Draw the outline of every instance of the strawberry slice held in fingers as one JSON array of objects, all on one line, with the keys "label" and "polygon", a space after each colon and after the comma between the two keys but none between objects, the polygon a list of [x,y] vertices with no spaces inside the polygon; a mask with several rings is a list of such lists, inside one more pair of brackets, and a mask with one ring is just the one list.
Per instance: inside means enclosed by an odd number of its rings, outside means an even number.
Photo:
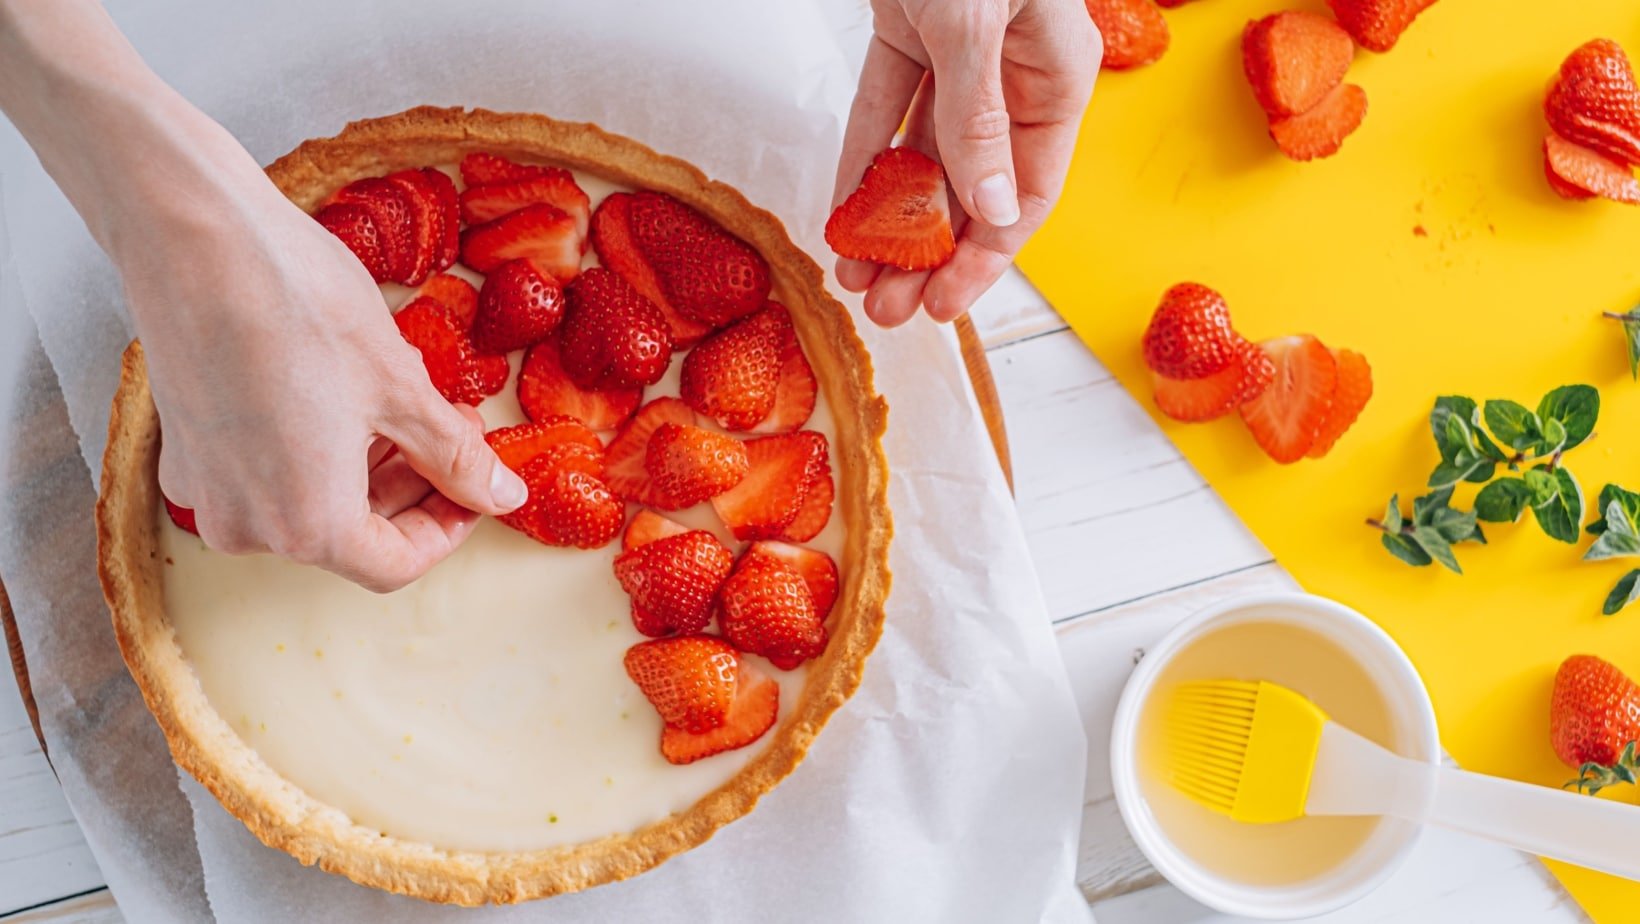
[{"label": "strawberry slice held in fingers", "polygon": [[546,545],[592,549],[604,546],[620,533],[624,521],[625,505],[613,495],[597,472],[601,463],[597,452],[578,442],[567,442],[528,460],[517,472],[529,488],[529,498],[522,507],[498,518],[500,522]]},{"label": "strawberry slice held in fingers", "polygon": [[591,244],[603,266],[617,273],[660,310],[670,329],[675,347],[680,350],[691,348],[712,331],[711,326],[683,315],[672,306],[662,289],[658,279],[633,242],[630,224],[631,193],[614,193],[604,198],[592,216],[590,230]]},{"label": "strawberry slice held in fingers", "polygon": [[686,635],[681,637],[639,643],[628,650],[623,660],[627,674],[658,712],[664,724],[694,734],[704,733],[723,726],[739,686],[741,657],[729,644],[720,638],[704,635]]},{"label": "strawberry slice held in fingers", "polygon": [[758,741],[775,723],[779,709],[779,684],[742,658],[740,662],[734,697],[722,725],[709,731],[698,733],[674,726],[663,727],[661,743],[662,755],[672,764],[683,765],[724,752],[741,748]]},{"label": "strawberry slice held in fingers", "polygon": [[618,275],[602,267],[593,267],[565,289],[567,307],[558,338],[560,363],[572,381],[582,388],[597,390],[637,387],[654,384],[667,372],[673,347],[665,321],[658,309]]},{"label": "strawberry slice held in fingers", "polygon": [[1260,345],[1274,365],[1274,378],[1259,396],[1243,404],[1239,412],[1258,445],[1275,461],[1286,465],[1303,458],[1315,444],[1330,411],[1337,384],[1338,365],[1332,352],[1314,336],[1300,335],[1267,340]]},{"label": "strawberry slice held in fingers", "polygon": [[634,192],[626,206],[631,240],[652,271],[667,302],[682,315],[712,327],[720,327],[760,309],[767,300],[772,286],[768,264],[755,249],[697,210],[666,194],[649,191]]},{"label": "strawberry slice held in fingers", "polygon": [[375,211],[359,203],[334,203],[321,208],[314,216],[316,221],[344,244],[360,261],[376,282],[390,281],[393,265],[380,230],[375,222]]},{"label": "strawberry slice held in fingers", "polygon": [[685,509],[710,499],[735,486],[745,477],[749,467],[745,445],[732,437],[687,424],[663,423],[652,434],[645,453],[645,471],[649,476],[658,507],[671,510]]},{"label": "strawberry slice held in fingers", "polygon": [[630,520],[622,536],[622,551],[626,552],[651,542],[689,532],[690,528],[676,521],[648,509],[641,509]]},{"label": "strawberry slice held in fingers", "polygon": [[822,467],[826,464],[827,444],[823,434],[806,430],[752,439],[745,443],[749,467],[746,476],[734,487],[712,499],[713,508],[738,540],[780,539],[800,513]]},{"label": "strawberry slice held in fingers", "polygon": [[1374,392],[1370,365],[1362,354],[1346,349],[1332,350],[1337,367],[1335,387],[1330,407],[1313,444],[1306,454],[1310,458],[1323,458],[1338,440],[1355,422]]},{"label": "strawberry slice held in fingers", "polygon": [[532,261],[520,259],[503,263],[487,276],[479,293],[479,302],[471,333],[474,345],[482,353],[504,354],[531,346],[544,339],[558,327],[564,314],[564,294],[556,278],[540,269]]},{"label": "strawberry slice held in fingers", "polygon": [[681,368],[680,397],[698,413],[715,421],[726,430],[748,430],[767,418],[774,406],[783,369],[783,344],[790,331],[790,318],[772,313],[767,308],[708,337],[685,357]]},{"label": "strawberry slice held in fingers", "polygon": [[527,461],[567,443],[578,443],[593,451],[600,461],[600,468],[594,474],[600,474],[604,448],[603,443],[593,431],[579,421],[568,417],[540,422],[532,422],[499,428],[486,433],[486,440],[491,448],[508,467],[518,472]]},{"label": "strawberry slice held in fingers", "polygon": [[631,599],[631,615],[634,626],[641,634],[653,637],[700,632],[710,623],[718,591],[733,567],[733,554],[710,533],[702,530],[692,530],[679,535],[658,539],[621,554],[614,562],[615,577]]},{"label": "strawberry slice held in fingers", "polygon": [[179,528],[196,536],[199,535],[195,511],[190,508],[183,507],[173,502],[162,494],[161,497],[169,518]]},{"label": "strawberry slice held in fingers", "polygon": [[528,259],[566,285],[580,273],[581,245],[574,218],[556,207],[544,203],[525,207],[489,222],[468,227],[461,235],[461,262],[481,273],[490,273],[509,260]]},{"label": "strawberry slice held in fingers", "polygon": [[1104,48],[1101,69],[1124,70],[1154,63],[1163,56],[1170,44],[1170,33],[1165,19],[1151,0],[1084,0],[1087,11],[1100,31]]},{"label": "strawberry slice held in fingers", "polygon": [[428,279],[415,294],[436,300],[450,311],[464,328],[470,328],[477,313],[479,292],[469,281],[450,273],[441,273]]},{"label": "strawberry slice held in fingers", "polygon": [[1203,378],[1180,380],[1153,374],[1154,398],[1159,410],[1170,418],[1184,422],[1203,422],[1227,415],[1246,402],[1258,396],[1272,380],[1275,370],[1272,360],[1259,345],[1238,338],[1235,359],[1228,366],[1213,374]]},{"label": "strawberry slice held in fingers", "polygon": [[574,218],[578,237],[584,252],[591,210],[589,197],[579,186],[569,170],[557,167],[541,167],[539,174],[519,179],[471,186],[460,193],[460,218],[471,226],[491,221],[530,205],[543,204],[554,206]]},{"label": "strawberry slice held in fingers", "polygon": [[1270,122],[1269,133],[1281,152],[1289,158],[1300,162],[1332,156],[1340,150],[1345,139],[1359,128],[1367,111],[1367,99],[1364,89],[1352,84],[1342,84],[1333,89],[1319,104],[1306,112]]},{"label": "strawberry slice held in fingers", "polygon": [[811,592],[802,575],[777,555],[743,555],[719,591],[719,622],[726,639],[741,651],[763,656],[778,668],[790,670],[821,653],[827,644],[827,633]]},{"label": "strawberry slice held in fingers", "polygon": [[956,250],[944,173],[939,164],[921,152],[907,147],[894,147],[877,154],[862,176],[860,186],[833,211],[825,227],[825,241],[839,256],[913,271],[935,269],[949,261]]},{"label": "strawberry slice held in fingers", "polygon": [[1258,102],[1270,118],[1279,119],[1305,112],[1320,104],[1333,89],[1342,83],[1355,55],[1355,45],[1349,35],[1330,17],[1306,11],[1285,11],[1247,24],[1242,41],[1244,71]]},{"label": "strawberry slice held in fingers", "polygon": [[578,419],[594,430],[612,430],[621,426],[640,405],[642,387],[602,390],[584,389],[574,383],[562,368],[557,337],[548,337],[530,348],[526,353],[517,383],[517,396],[523,410],[530,419],[540,421],[559,416],[566,416]]},{"label": "strawberry slice held in fingers", "polygon": [[778,312],[777,316],[783,319],[780,355],[781,360],[773,406],[767,416],[750,431],[756,433],[781,433],[800,429],[808,422],[815,408],[818,394],[818,383],[785,308],[778,303],[770,302],[765,312]]},{"label": "strawberry slice held in fingers", "polygon": [[1544,140],[1545,170],[1552,188],[1563,197],[1571,199],[1584,199],[1597,196],[1628,205],[1640,203],[1640,181],[1629,167],[1598,152],[1551,133]]},{"label": "strawberry slice held in fingers", "polygon": [[482,355],[473,347],[467,331],[454,314],[440,303],[429,298],[417,297],[394,314],[394,321],[404,339],[421,352],[424,365],[434,386],[450,402],[477,405],[490,395],[498,393],[506,384],[510,369],[506,357]]},{"label": "strawberry slice held in fingers", "polygon": [[696,417],[688,406],[676,398],[662,396],[641,407],[606,448],[606,479],[612,491],[623,499],[647,506],[658,506],[662,500],[651,480],[645,465],[651,437],[663,424],[694,425]]},{"label": "strawberry slice held in fingers", "polygon": [[812,475],[802,503],[796,516],[781,532],[778,538],[791,542],[806,542],[811,540],[823,530],[831,517],[835,496],[835,487],[831,471],[828,453],[822,455]]},{"label": "strawberry slice held in fingers", "polygon": [[817,614],[823,621],[829,614],[837,597],[840,580],[837,566],[830,556],[820,551],[782,542],[765,540],[752,543],[745,551],[744,555],[769,555],[781,560],[799,574],[809,589]]}]

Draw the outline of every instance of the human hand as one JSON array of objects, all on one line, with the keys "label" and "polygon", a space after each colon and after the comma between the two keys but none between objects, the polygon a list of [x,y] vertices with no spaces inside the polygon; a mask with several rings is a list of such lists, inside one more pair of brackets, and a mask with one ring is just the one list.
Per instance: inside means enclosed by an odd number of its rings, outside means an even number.
[{"label": "human hand", "polygon": [[935,321],[951,321],[962,314],[1006,271],[1014,256],[1050,213],[1062,189],[1083,113],[1090,98],[1101,57],[1100,38],[1081,0],[872,0],[875,34],[868,49],[845,134],[833,206],[853,192],[871,159],[889,145],[904,120],[904,143],[942,162],[956,207],[951,210],[958,245],[951,261],[934,271],[909,271],[846,259],[837,262],[837,280],[847,290],[865,293],[865,311],[878,324],[892,328],[909,320],[921,304]]}]

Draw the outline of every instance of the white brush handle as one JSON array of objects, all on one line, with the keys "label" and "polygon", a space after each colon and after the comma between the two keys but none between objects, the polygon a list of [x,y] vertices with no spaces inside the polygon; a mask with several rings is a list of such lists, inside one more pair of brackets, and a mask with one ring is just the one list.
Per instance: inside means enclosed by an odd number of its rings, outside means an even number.
[{"label": "white brush handle", "polygon": [[1546,857],[1631,879],[1640,879],[1640,854],[1633,847],[1640,839],[1640,807],[1531,784],[1440,767],[1401,757],[1330,721],[1325,725],[1305,809],[1309,815],[1387,815],[1459,831]]}]

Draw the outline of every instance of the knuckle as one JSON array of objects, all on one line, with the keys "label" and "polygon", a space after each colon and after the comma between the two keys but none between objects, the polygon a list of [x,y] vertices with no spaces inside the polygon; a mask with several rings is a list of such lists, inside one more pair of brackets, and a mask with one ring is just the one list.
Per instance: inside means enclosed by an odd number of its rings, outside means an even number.
[{"label": "knuckle", "polygon": [[449,441],[450,465],[452,473],[469,473],[478,472],[490,454],[488,445],[476,427],[468,425],[463,419],[447,437]]},{"label": "knuckle", "polygon": [[1007,111],[998,103],[987,102],[972,108],[961,117],[956,128],[958,141],[970,144],[984,144],[1005,140],[1009,137],[1011,122]]}]

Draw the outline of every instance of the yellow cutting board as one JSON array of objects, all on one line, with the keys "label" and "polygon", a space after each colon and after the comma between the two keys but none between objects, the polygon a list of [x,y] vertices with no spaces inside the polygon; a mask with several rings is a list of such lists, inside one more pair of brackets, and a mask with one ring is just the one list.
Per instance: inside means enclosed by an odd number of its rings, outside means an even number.
[{"label": "yellow cutting board", "polygon": [[[1625,310],[1640,300],[1640,207],[1559,200],[1545,185],[1541,153],[1544,87],[1569,51],[1593,37],[1614,37],[1640,59],[1640,5],[1631,0],[1444,0],[1425,12],[1388,55],[1360,52],[1348,78],[1369,93],[1367,119],[1337,157],[1306,164],[1288,162],[1274,149],[1242,74],[1238,41],[1245,21],[1283,7],[1273,0],[1199,0],[1167,13],[1173,45],[1159,64],[1134,72],[1101,74],[1062,204],[1018,260],[1024,271],[1114,374],[1154,413],[1137,343],[1161,292],[1180,280],[1202,281],[1225,294],[1238,328],[1254,339],[1304,331],[1365,353],[1373,364],[1376,394],[1362,418],[1326,459],[1282,467],[1263,458],[1237,418],[1189,426],[1157,418],[1183,452],[1280,562],[1308,589],[1355,606],[1385,627],[1408,651],[1432,693],[1446,747],[1465,768],[1554,786],[1569,778],[1547,742],[1547,705],[1554,669],[1569,653],[1598,653],[1640,678],[1640,605],[1609,619],[1599,613],[1606,592],[1637,559],[1582,564],[1582,548],[1551,541],[1530,521],[1486,528],[1492,545],[1458,547],[1466,575],[1404,565],[1389,557],[1363,519],[1379,515],[1393,492],[1409,505],[1438,458],[1425,421],[1433,399],[1442,394],[1513,398],[1532,407],[1551,386],[1582,381],[1599,387],[1603,401],[1596,438],[1566,456],[1591,506],[1608,479],[1640,491],[1640,385],[1630,381],[1620,330],[1600,312]],[[1597,921],[1629,921],[1640,915],[1640,885],[1556,865],[1555,871]]]}]

